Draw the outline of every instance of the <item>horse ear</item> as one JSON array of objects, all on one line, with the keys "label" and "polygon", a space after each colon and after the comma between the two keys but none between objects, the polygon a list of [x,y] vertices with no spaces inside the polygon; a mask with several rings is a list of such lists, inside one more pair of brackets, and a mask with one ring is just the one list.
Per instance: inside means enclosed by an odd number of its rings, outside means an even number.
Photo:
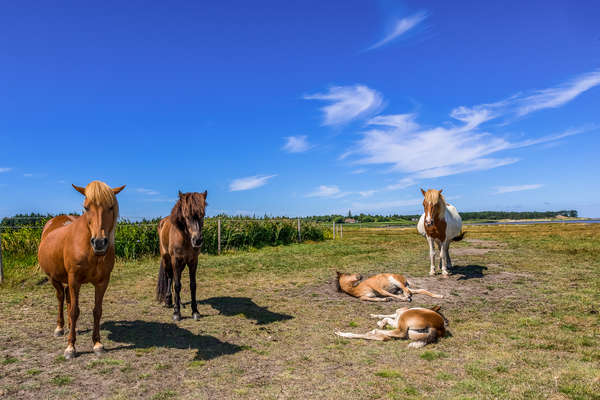
[{"label": "horse ear", "polygon": [[112,188],[112,190],[115,195],[121,192],[126,186],[127,185],[123,185],[123,186],[115,188]]},{"label": "horse ear", "polygon": [[444,189],[440,189],[439,192],[439,194],[441,194],[443,190]]},{"label": "horse ear", "polygon": [[426,191],[425,190],[421,188],[422,189],[420,189],[424,197],[426,195]]},{"label": "horse ear", "polygon": [[342,275],[342,273],[338,271],[336,271],[337,276],[340,277],[338,276]]},{"label": "horse ear", "polygon": [[205,200],[207,197],[207,190],[206,190],[202,193],[204,197]]},{"label": "horse ear", "polygon": [[437,305],[436,305],[432,307],[431,306],[431,310],[437,312],[441,309],[441,306]]},{"label": "horse ear", "polygon": [[81,194],[85,196],[85,188],[77,186],[73,184],[72,183],[73,188]]},{"label": "horse ear", "polygon": [[178,197],[181,198],[183,194],[179,189],[178,193]]}]

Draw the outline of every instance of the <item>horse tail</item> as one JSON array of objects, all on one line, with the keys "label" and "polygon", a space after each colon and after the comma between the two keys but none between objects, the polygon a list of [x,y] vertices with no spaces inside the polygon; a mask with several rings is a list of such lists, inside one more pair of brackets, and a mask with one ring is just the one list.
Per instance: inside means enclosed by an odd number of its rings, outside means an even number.
[{"label": "horse tail", "polygon": [[460,241],[465,237],[466,233],[466,231],[462,231],[461,234],[453,238],[452,241],[456,241],[456,242]]},{"label": "horse tail", "polygon": [[160,262],[158,277],[156,291],[156,300],[161,303],[165,301],[167,296],[169,287],[168,286],[168,278],[166,270],[163,259],[161,257],[161,264]]}]

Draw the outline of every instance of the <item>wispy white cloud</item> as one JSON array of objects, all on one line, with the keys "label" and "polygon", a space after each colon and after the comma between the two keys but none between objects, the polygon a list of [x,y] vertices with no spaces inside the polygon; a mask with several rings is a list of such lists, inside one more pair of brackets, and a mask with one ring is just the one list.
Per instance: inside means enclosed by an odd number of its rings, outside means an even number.
[{"label": "wispy white cloud", "polygon": [[3,173],[8,172],[12,170],[12,168],[4,167],[2,168],[0,168],[0,173]]},{"label": "wispy white cloud", "polygon": [[363,85],[356,85],[352,86],[335,86],[330,88],[328,92],[303,96],[306,100],[320,100],[332,103],[321,108],[324,114],[324,118],[323,125],[339,125],[349,122],[358,117],[366,115],[373,112],[381,107],[383,103],[383,98],[378,92]]},{"label": "wispy white cloud", "polygon": [[366,190],[364,191],[359,191],[358,193],[363,197],[370,197],[378,191],[376,190]]},{"label": "wispy white cloud", "polygon": [[153,196],[161,194],[157,191],[152,189],[142,188],[137,188],[136,191],[143,194]]},{"label": "wispy white cloud", "polygon": [[537,90],[516,94],[506,99],[493,103],[477,105],[472,107],[461,106],[452,111],[451,116],[456,119],[475,126],[492,119],[503,117],[511,118],[522,117],[533,112],[549,108],[556,108],[564,105],[586,91],[600,85],[600,70],[580,75],[569,81],[556,87]]},{"label": "wispy white cloud", "polygon": [[235,179],[230,183],[229,188],[230,191],[240,191],[254,189],[265,185],[268,181],[268,180],[278,175],[257,175],[253,176]]},{"label": "wispy white cloud", "polygon": [[526,185],[504,186],[499,186],[495,188],[496,190],[495,194],[500,194],[514,192],[539,189],[545,185],[541,184],[526,184]]},{"label": "wispy white cloud", "polygon": [[367,169],[363,168],[357,168],[359,169],[354,169],[356,170],[351,171],[351,174],[362,174],[367,172]]},{"label": "wispy white cloud", "polygon": [[393,184],[388,185],[386,188],[388,190],[394,190],[403,189],[412,186],[416,183],[414,179],[409,177],[406,177],[401,179],[397,182]]},{"label": "wispy white cloud", "polygon": [[285,151],[292,153],[300,153],[308,151],[312,146],[308,142],[306,135],[302,135],[298,136],[293,136],[285,137],[286,142],[282,148]]},{"label": "wispy white cloud", "polygon": [[305,197],[311,197],[334,198],[338,198],[343,197],[351,193],[348,192],[342,192],[338,186],[334,185],[330,186],[324,185],[320,185],[316,190],[306,195]]},{"label": "wispy white cloud", "polygon": [[384,45],[398,38],[406,33],[415,27],[422,22],[427,18],[427,13],[422,11],[407,17],[403,18],[399,18],[395,20],[392,28],[390,32],[382,39],[373,45],[368,48],[367,50],[375,49]]},{"label": "wispy white cloud", "polygon": [[23,176],[26,177],[33,177],[33,174],[31,173],[24,173]]},{"label": "wispy white cloud", "polygon": [[563,105],[572,100],[584,92],[600,84],[600,70],[581,75],[569,82],[560,86],[537,91],[532,94],[519,99],[518,103],[517,114],[521,116],[539,110],[546,108],[555,108]]},{"label": "wispy white cloud", "polygon": [[[447,122],[439,126],[425,127],[416,122],[416,114],[381,115],[371,118],[368,122],[371,128],[361,133],[361,137],[352,148],[344,153],[341,158],[354,157],[354,164],[365,165],[387,164],[391,166],[388,172],[406,173],[405,177],[397,183],[387,186],[387,190],[401,189],[414,184],[417,179],[433,178],[495,168],[511,164],[520,160],[515,157],[498,157],[493,155],[503,151],[554,142],[562,138],[599,128],[595,126],[589,126],[576,129],[570,129],[560,133],[521,141],[514,141],[493,134],[482,129],[482,125],[489,121],[505,116],[516,116],[542,109],[562,105],[593,86],[600,83],[600,72],[580,76],[569,83],[556,88],[541,90],[529,96],[516,95],[501,101],[469,107],[461,106],[452,110],[449,116],[460,123]],[[526,104],[530,108],[523,108]]]}]

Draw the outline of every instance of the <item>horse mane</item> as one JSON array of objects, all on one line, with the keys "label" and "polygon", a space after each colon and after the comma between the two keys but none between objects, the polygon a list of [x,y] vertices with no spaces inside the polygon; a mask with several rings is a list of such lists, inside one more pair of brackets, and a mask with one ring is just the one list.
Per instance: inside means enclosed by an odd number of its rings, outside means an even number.
[{"label": "horse mane", "polygon": [[337,292],[343,292],[341,288],[340,282],[340,278],[341,276],[339,272],[338,272],[336,277],[335,280],[335,284]]},{"label": "horse mane", "polygon": [[204,217],[206,204],[205,195],[197,192],[191,192],[189,193],[180,193],[179,199],[174,206],[171,212],[169,219],[171,223],[182,231],[185,231],[185,217],[191,217],[199,220]]},{"label": "horse mane", "polygon": [[85,191],[85,197],[91,202],[99,206],[109,207],[113,206],[117,203],[115,194],[112,190],[106,183],[99,181],[92,181],[86,186]]},{"label": "horse mane", "polygon": [[444,211],[447,205],[447,201],[446,203],[444,196],[440,193],[440,191],[432,189],[429,189],[425,194],[424,196],[426,201],[431,203],[432,204],[439,204],[443,207],[439,207],[438,211],[441,216],[443,216]]}]

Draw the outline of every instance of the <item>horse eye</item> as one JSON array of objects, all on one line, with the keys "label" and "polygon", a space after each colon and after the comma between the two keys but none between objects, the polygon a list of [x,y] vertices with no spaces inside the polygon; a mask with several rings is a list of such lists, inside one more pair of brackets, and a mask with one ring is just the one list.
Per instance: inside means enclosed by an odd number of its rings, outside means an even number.
[{"label": "horse eye", "polygon": [[84,205],[84,209],[87,213],[89,211],[89,207],[85,207]]}]

